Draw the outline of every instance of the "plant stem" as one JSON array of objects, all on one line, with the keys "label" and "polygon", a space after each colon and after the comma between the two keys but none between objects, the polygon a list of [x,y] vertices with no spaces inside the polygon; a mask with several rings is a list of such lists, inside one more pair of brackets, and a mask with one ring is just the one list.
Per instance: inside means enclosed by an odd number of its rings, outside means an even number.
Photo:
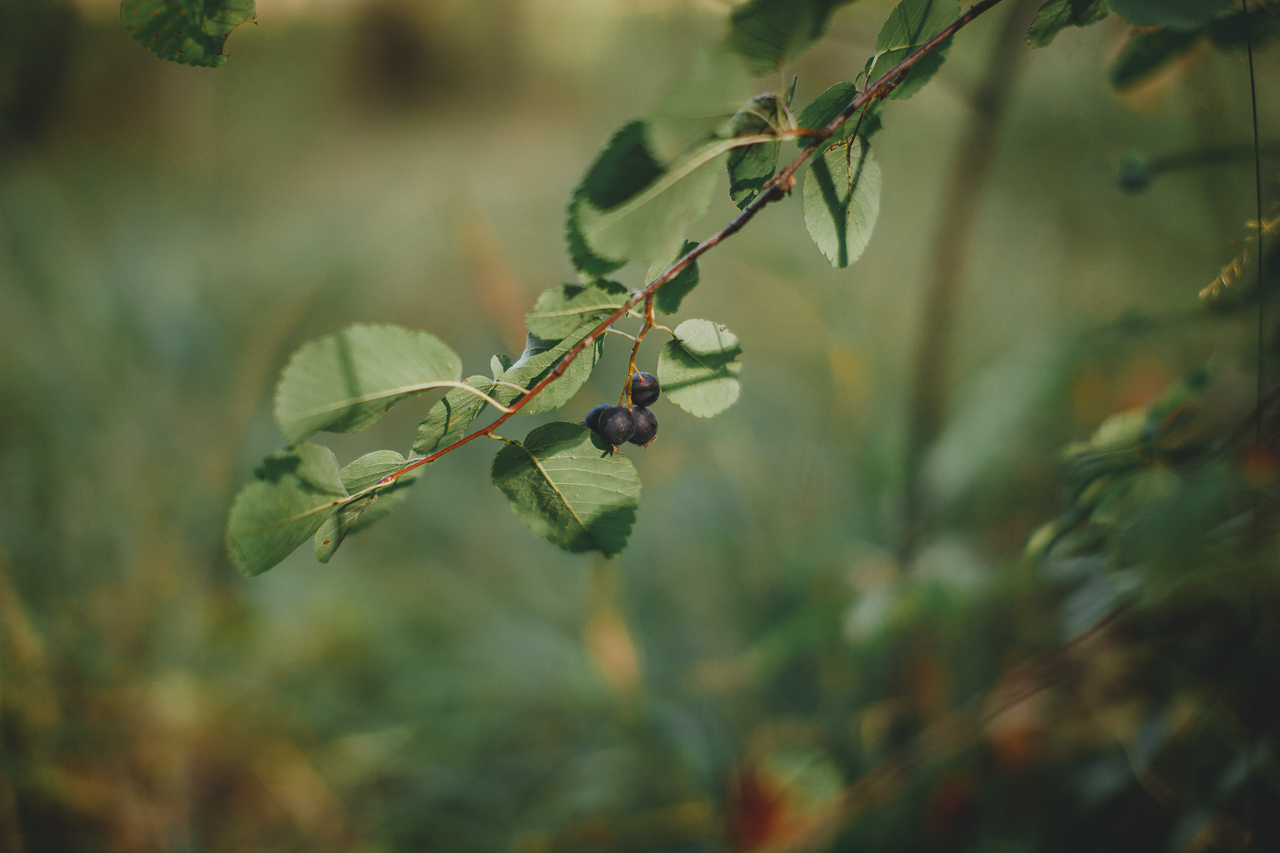
[{"label": "plant stem", "polygon": [[649,330],[655,326],[653,303],[653,296],[646,298],[645,307],[645,318],[642,326],[635,338],[635,342],[630,354],[629,364],[624,388],[618,405],[631,407],[631,381],[636,372],[636,359],[641,345]]},{"label": "plant stem", "polygon": [[624,317],[637,305],[647,300],[697,258],[738,232],[766,206],[787,196],[795,186],[795,173],[821,147],[821,143],[833,136],[853,113],[885,94],[913,67],[955,33],[1003,0],[980,0],[954,21],[857,95],[828,125],[815,133],[804,135],[814,140],[814,144],[806,148],[774,177],[756,199],[728,224],[677,260],[662,274],[599,324],[594,330],[570,349],[552,371],[511,405],[510,409],[490,424],[448,446],[425,457],[413,460],[377,484],[383,485],[416,468],[429,463],[479,437],[488,435],[564,374],[573,361],[615,322]]}]

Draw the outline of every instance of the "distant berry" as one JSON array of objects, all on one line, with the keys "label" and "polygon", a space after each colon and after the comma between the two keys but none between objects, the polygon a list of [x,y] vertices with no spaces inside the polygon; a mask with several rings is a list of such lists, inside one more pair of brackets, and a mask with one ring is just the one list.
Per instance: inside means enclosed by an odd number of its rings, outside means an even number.
[{"label": "distant berry", "polygon": [[620,406],[609,406],[599,415],[597,432],[608,442],[615,447],[619,446],[631,438],[636,428],[636,420],[631,410]]},{"label": "distant berry", "polygon": [[610,407],[610,404],[600,404],[594,407],[588,412],[584,421],[584,425],[593,431],[598,431],[600,418],[601,414]]},{"label": "distant berry", "polygon": [[661,391],[659,383],[656,377],[650,373],[638,372],[631,377],[631,401],[634,406],[646,408],[658,400]]},{"label": "distant berry", "polygon": [[656,416],[648,408],[634,407],[631,411],[635,420],[635,431],[628,440],[636,445],[647,446],[656,436],[658,425]]}]

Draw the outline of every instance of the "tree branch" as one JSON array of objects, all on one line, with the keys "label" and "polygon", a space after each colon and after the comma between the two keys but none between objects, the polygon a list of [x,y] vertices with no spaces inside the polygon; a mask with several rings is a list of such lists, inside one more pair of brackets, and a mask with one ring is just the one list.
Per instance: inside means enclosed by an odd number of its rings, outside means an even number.
[{"label": "tree branch", "polygon": [[787,196],[794,189],[796,172],[856,111],[888,93],[916,64],[954,34],[1002,0],[980,0],[954,21],[857,95],[826,127],[811,135],[805,134],[815,143],[805,149],[773,178],[757,198],[726,226],[680,258],[644,289],[633,294],[631,298],[565,354],[556,367],[497,419],[487,426],[430,455],[412,461],[376,485],[383,485],[414,469],[427,464],[477,438],[490,434],[564,373],[574,360],[615,322],[624,317],[637,305],[649,299],[663,286],[699,257],[739,231],[766,206]]}]

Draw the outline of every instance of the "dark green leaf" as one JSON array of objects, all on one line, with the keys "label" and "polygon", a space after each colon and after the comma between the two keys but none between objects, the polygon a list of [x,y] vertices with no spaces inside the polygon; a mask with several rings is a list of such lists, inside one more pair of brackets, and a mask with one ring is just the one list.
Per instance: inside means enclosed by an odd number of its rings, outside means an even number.
[{"label": "dark green leaf", "polygon": [[[797,125],[802,128],[817,130],[823,129],[839,116],[858,94],[856,86],[848,81],[834,84],[803,110],[797,120]],[[882,101],[876,100],[866,110],[859,126],[859,111],[844,121],[835,134],[823,144],[829,145],[847,138],[858,128],[858,135],[867,140],[881,128],[880,115]],[[815,144],[810,140],[803,138],[796,141],[801,148]]]},{"label": "dark green leaf", "polygon": [[511,442],[499,451],[492,465],[492,481],[507,497],[516,513],[535,534],[562,549],[574,553],[598,551],[609,557],[623,550],[633,526],[642,484],[632,464],[623,454],[599,449],[593,440],[594,434],[584,426],[568,423],[551,423],[532,430],[523,444]]},{"label": "dark green leaf", "polygon": [[560,340],[573,333],[586,321],[593,319],[599,320],[622,307],[629,295],[625,287],[615,282],[602,280],[590,285],[561,284],[542,292],[533,308],[525,316],[526,325],[530,332],[545,340]]},{"label": "dark green leaf", "polygon": [[[779,142],[762,142],[736,148],[729,152],[727,163],[731,199],[742,210],[756,198],[775,173],[780,147]],[[778,110],[776,98],[770,94],[755,97],[748,107],[738,112],[730,123],[733,136],[745,136],[771,133],[778,122]]]},{"label": "dark green leaf", "polygon": [[793,61],[826,33],[834,9],[853,0],[751,0],[735,8],[730,18],[729,46],[745,58],[753,74],[760,75],[773,73]]},{"label": "dark green leaf", "polygon": [[334,454],[327,448],[303,441],[295,447],[268,457],[256,473],[257,479],[240,490],[231,508],[226,535],[226,546],[233,561],[245,576],[255,576],[276,565],[314,534],[347,496]]},{"label": "dark green leaf", "polygon": [[[545,341],[530,333],[527,340],[526,349],[519,360],[498,379],[530,389],[552,371],[571,348],[590,334],[597,324],[593,321],[588,321],[572,334],[560,341]],[[605,334],[601,336],[573,361],[562,376],[553,382],[520,411],[525,414],[538,414],[556,409],[568,402],[587,380],[603,352]],[[498,386],[494,391],[494,396],[505,405],[510,405],[521,393],[505,386]]]},{"label": "dark green leaf", "polygon": [[811,165],[804,182],[804,208],[806,225],[813,240],[834,267],[843,268],[857,260],[867,246],[878,215],[881,186],[881,174],[868,145],[858,136],[829,149]]},{"label": "dark green leaf", "polygon": [[[868,62],[867,79],[869,83],[875,81],[953,22],[959,15],[959,0],[903,0],[892,12],[882,27],[875,42],[875,56]],[[922,88],[941,66],[950,47],[951,40],[947,39],[915,65],[897,85],[890,97],[896,99],[907,99]]]},{"label": "dark green leaf", "polygon": [[[673,279],[662,286],[654,296],[654,305],[656,312],[664,314],[673,314],[677,312],[685,296],[696,287],[700,279],[700,272],[696,258],[678,273]],[[657,262],[649,269],[646,284],[653,281],[680,258],[697,247],[698,243],[694,241],[685,241],[677,253],[666,262]]]},{"label": "dark green leaf", "polygon": [[1111,12],[1108,0],[1049,0],[1041,8],[1028,33],[1027,40],[1030,45],[1037,48],[1048,46],[1060,31],[1068,27],[1086,27],[1105,19]]},{"label": "dark green leaf", "polygon": [[133,38],[160,58],[191,66],[219,67],[227,58],[223,50],[227,37],[238,25],[255,19],[254,0],[122,0],[120,8],[121,23]]},{"label": "dark green leaf", "polygon": [[1179,57],[1191,50],[1204,37],[1201,32],[1160,29],[1148,31],[1134,31],[1110,70],[1110,83],[1117,91],[1124,91],[1155,74]]},{"label": "dark green leaf", "polygon": [[388,324],[355,324],[338,333],[307,343],[295,353],[284,370],[275,395],[275,417],[286,439],[293,444],[319,431],[356,432],[374,424],[389,408],[407,397],[460,380],[461,360],[447,345],[429,333]]},{"label": "dark green leaf", "polygon": [[1164,26],[1179,30],[1191,30],[1206,24],[1220,12],[1239,3],[1234,0],[1110,0],[1110,6],[1116,13],[1135,26]]},{"label": "dark green leaf", "polygon": [[[409,490],[421,475],[421,467],[405,474],[383,487],[376,489],[368,495],[343,504],[325,520],[315,534],[315,556],[320,563],[328,562],[347,535],[361,531],[385,517],[406,499]],[[381,450],[363,456],[341,469],[341,478],[348,495],[354,495],[376,485],[383,478],[401,469],[407,463],[403,456],[393,451]]]},{"label": "dark green leaf", "polygon": [[[413,452],[425,456],[450,445],[463,437],[471,423],[477,418],[488,404],[484,399],[477,395],[460,388],[455,388],[433,406],[424,420],[419,424],[413,444]],[[466,383],[493,397],[497,385],[486,377],[478,375],[467,378]]]},{"label": "dark green leaf", "polygon": [[1204,29],[1211,42],[1217,48],[1243,50],[1249,40],[1255,49],[1280,38],[1280,18],[1275,15],[1259,14],[1255,11],[1248,15],[1247,25],[1248,31],[1246,40],[1246,15],[1242,12],[1234,12],[1214,20]]},{"label": "dark green leaf", "polygon": [[741,365],[737,360],[742,350],[735,335],[723,326],[705,320],[693,319],[681,323],[675,330],[677,338],[667,343],[659,353],[657,376],[667,399],[698,417],[711,417],[726,409],[736,401],[740,392],[738,377]]}]

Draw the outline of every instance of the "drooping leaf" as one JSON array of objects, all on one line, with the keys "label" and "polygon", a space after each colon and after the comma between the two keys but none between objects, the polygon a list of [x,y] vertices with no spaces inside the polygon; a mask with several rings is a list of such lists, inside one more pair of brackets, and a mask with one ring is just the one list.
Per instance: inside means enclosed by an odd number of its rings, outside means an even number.
[{"label": "drooping leaf", "polygon": [[[571,348],[590,334],[597,324],[593,321],[586,321],[571,335],[559,341],[545,341],[530,333],[522,357],[497,379],[531,389],[554,369]],[[567,403],[587,381],[595,365],[602,356],[605,336],[601,336],[569,365],[562,376],[552,382],[520,411],[531,415],[551,411]],[[492,395],[505,405],[510,405],[522,393],[506,386],[497,386]]]},{"label": "drooping leaf", "polygon": [[[798,127],[814,130],[824,129],[851,103],[858,93],[855,84],[846,81],[832,85],[802,111],[797,120]],[[835,134],[822,144],[830,145],[848,138],[855,131],[864,139],[868,139],[882,128],[880,113],[883,101],[877,99],[864,110],[860,109],[843,122]],[[802,137],[796,142],[802,148],[816,144],[810,139]]]},{"label": "drooping leaf", "polygon": [[505,371],[510,368],[513,362],[511,358],[504,354],[495,354],[491,359],[491,373],[495,378]]},{"label": "drooping leaf", "polygon": [[241,489],[230,510],[226,538],[226,544],[230,557],[242,573],[248,576],[258,575],[279,563],[316,532],[347,496],[334,454],[328,448],[303,441],[296,446],[268,457],[256,472],[257,479]]},{"label": "drooping leaf", "polygon": [[[696,287],[700,279],[700,272],[696,259],[681,270],[675,277],[660,288],[654,296],[654,308],[658,313],[673,314],[678,311],[684,297]],[[652,282],[680,258],[697,247],[698,243],[694,241],[686,241],[670,260],[663,262],[656,262],[650,267],[646,280],[646,285]]]},{"label": "drooping leaf", "polygon": [[667,160],[660,159],[648,141],[648,120],[631,122],[613,137],[572,197],[568,210],[567,237],[570,253],[576,267],[587,276],[598,277],[631,262],[649,263],[672,255],[679,245],[687,226],[707,211],[718,175],[718,163],[736,146],[732,139],[710,137]]},{"label": "drooping leaf", "polygon": [[[867,79],[869,83],[875,81],[953,22],[960,14],[958,0],[902,0],[885,21],[875,41],[875,56],[867,63]],[[951,43],[949,38],[919,61],[896,87],[890,97],[896,99],[907,99],[921,89],[942,65]]]},{"label": "drooping leaf", "polygon": [[750,0],[735,9],[730,18],[730,29],[728,40],[730,47],[746,59],[752,72],[757,75],[773,73],[796,59],[826,32],[834,9],[852,0]]},{"label": "drooping leaf", "polygon": [[240,24],[256,19],[254,0],[122,0],[120,8],[121,23],[133,38],[160,58],[191,66],[218,67],[226,61],[224,47],[229,34]]},{"label": "drooping leaf", "polygon": [[456,353],[432,334],[389,324],[356,324],[332,335],[305,344],[290,358],[275,392],[275,417],[286,439],[293,444],[321,430],[336,432],[355,432],[369,427],[396,403],[412,395],[460,379],[462,363]]},{"label": "drooping leaf", "polygon": [[[736,148],[729,152],[727,163],[731,198],[740,209],[745,209],[759,194],[772,178],[775,172],[780,148],[780,142],[760,142]],[[748,106],[736,114],[729,125],[733,136],[744,136],[770,133],[778,120],[778,109],[776,97],[771,94],[754,97]]]},{"label": "drooping leaf", "polygon": [[1109,76],[1112,87],[1119,91],[1127,90],[1162,70],[1176,59],[1190,51],[1202,38],[1202,33],[1195,31],[1181,31],[1166,28],[1162,29],[1134,31],[1110,69]]},{"label": "drooping leaf", "polygon": [[[324,522],[316,532],[314,547],[317,561],[327,563],[347,536],[365,529],[385,517],[405,500],[410,489],[420,476],[423,469],[418,467],[366,496],[342,504]],[[363,456],[341,469],[341,479],[348,494],[353,495],[374,486],[385,477],[401,469],[407,461],[397,452],[382,449]]]},{"label": "drooping leaf", "polygon": [[[481,413],[488,403],[477,395],[459,388],[454,388],[432,407],[427,416],[419,425],[412,447],[415,453],[426,456],[450,445],[462,438],[470,425]],[[477,375],[466,378],[465,383],[493,397],[496,386],[488,377]]]},{"label": "drooping leaf", "polygon": [[594,433],[579,424],[557,422],[531,430],[523,444],[513,442],[501,448],[494,460],[491,473],[494,485],[506,495],[516,513],[536,535],[572,554],[597,550],[609,557],[623,550],[633,526],[642,485],[633,465],[623,454],[600,449],[593,440]]},{"label": "drooping leaf", "polygon": [[1136,26],[1163,26],[1178,30],[1193,30],[1207,23],[1223,10],[1240,4],[1235,0],[1109,0],[1111,8],[1128,22]]},{"label": "drooping leaf", "polygon": [[843,268],[857,260],[867,246],[878,215],[881,186],[881,174],[869,146],[858,136],[829,149],[811,165],[804,182],[804,208],[806,225],[813,240],[834,267]]},{"label": "drooping leaf", "polygon": [[742,351],[737,337],[725,327],[705,320],[693,319],[681,323],[675,330],[677,339],[667,343],[659,353],[657,376],[667,399],[698,417],[711,417],[726,409],[736,401],[740,393],[739,376],[741,365],[737,360]]},{"label": "drooping leaf", "polygon": [[1044,3],[1028,31],[1027,40],[1032,47],[1039,48],[1048,46],[1060,31],[1069,27],[1084,27],[1092,25],[1106,18],[1111,12],[1108,0],[1049,0]]},{"label": "drooping leaf", "polygon": [[622,307],[628,297],[628,290],[623,285],[606,280],[601,280],[589,285],[563,284],[550,288],[542,293],[533,307],[525,316],[526,325],[530,332],[545,340],[560,340],[573,333],[587,320],[600,319]]}]

